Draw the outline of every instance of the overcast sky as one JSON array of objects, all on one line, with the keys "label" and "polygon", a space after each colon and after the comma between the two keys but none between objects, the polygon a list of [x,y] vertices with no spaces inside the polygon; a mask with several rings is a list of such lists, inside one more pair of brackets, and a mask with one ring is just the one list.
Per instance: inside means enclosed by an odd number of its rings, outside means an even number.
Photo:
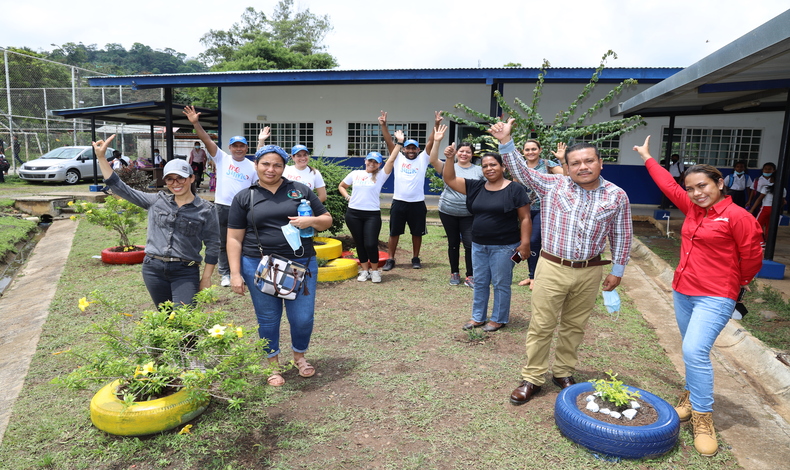
[{"label": "overcast sky", "polygon": [[[320,15],[328,14],[334,29],[325,40],[326,50],[336,58],[341,68],[354,69],[474,67],[499,67],[509,62],[517,62],[526,67],[538,67],[546,57],[554,67],[595,67],[606,50],[613,49],[618,55],[618,60],[609,62],[609,67],[686,67],[785,11],[790,5],[787,0],[754,0],[749,2],[730,0],[619,0],[550,1],[500,0],[473,2],[434,0],[402,0],[391,2],[364,0],[295,0],[297,7]],[[101,2],[81,0],[5,1],[0,16],[0,45],[7,47],[29,47],[37,51],[48,50],[68,42],[94,44],[101,48],[110,43],[120,43],[128,50],[136,41],[160,50],[168,47],[194,58],[204,49],[198,39],[211,29],[229,29],[248,5],[271,15],[277,0],[238,0],[174,2],[169,1]]]}]

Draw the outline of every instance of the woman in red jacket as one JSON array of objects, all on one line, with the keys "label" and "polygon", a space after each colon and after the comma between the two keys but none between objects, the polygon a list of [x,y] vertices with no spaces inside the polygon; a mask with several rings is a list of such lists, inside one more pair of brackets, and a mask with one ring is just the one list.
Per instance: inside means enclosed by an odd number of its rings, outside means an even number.
[{"label": "woman in red jacket", "polygon": [[713,393],[713,373],[710,357],[710,351],[715,340],[730,318],[739,295],[761,268],[763,256],[762,247],[762,232],[756,220],[744,209],[734,204],[726,192],[722,175],[715,167],[708,165],[694,165],[684,172],[679,186],[671,174],[650,156],[648,135],[643,146],[633,147],[642,158],[651,177],[662,191],[686,216],[682,229],[681,257],[672,284],[675,313],[682,339],[682,350],[686,373],[686,387],[676,409],[681,421],[692,420],[695,449],[704,456],[714,456],[718,449],[712,417]]}]

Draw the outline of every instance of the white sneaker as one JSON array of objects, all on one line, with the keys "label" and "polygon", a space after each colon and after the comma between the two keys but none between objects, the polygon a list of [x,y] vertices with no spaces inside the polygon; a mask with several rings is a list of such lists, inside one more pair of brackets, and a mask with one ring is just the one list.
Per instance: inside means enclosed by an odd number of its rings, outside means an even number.
[{"label": "white sneaker", "polygon": [[370,278],[370,274],[369,271],[365,270],[361,270],[357,278],[357,281],[362,282],[366,281]]},{"label": "white sneaker", "polygon": [[381,272],[380,270],[372,270],[370,273],[371,279],[373,283],[379,283],[382,281]]},{"label": "white sneaker", "polygon": [[221,279],[221,286],[224,287],[229,287],[231,283],[230,276],[231,275],[223,275]]}]

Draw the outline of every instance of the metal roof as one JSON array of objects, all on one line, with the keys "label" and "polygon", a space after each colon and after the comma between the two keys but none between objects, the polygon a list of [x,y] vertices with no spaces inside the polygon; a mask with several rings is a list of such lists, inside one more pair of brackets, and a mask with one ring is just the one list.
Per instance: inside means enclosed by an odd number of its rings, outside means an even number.
[{"label": "metal roof", "polygon": [[[128,85],[136,89],[178,87],[223,86],[303,85],[328,84],[413,83],[482,83],[486,84],[516,82],[534,82],[541,71],[536,68],[507,68],[404,69],[378,70],[345,70],[341,69],[319,70],[282,70],[215,72],[182,74],[137,75],[92,77],[88,79],[91,86],[111,86]],[[678,72],[682,68],[605,68],[598,82],[616,83],[629,78],[637,79],[642,83],[656,83]],[[588,82],[595,68],[549,68],[545,76],[546,82]]]},{"label": "metal roof", "polygon": [[[53,110],[52,113],[63,118],[72,119],[76,118],[87,119],[95,118],[97,120],[119,122],[130,124],[143,124],[159,126],[165,126],[167,105],[165,101],[147,101],[142,102],[72,109]],[[215,109],[203,108],[195,108],[201,113],[200,120],[205,129],[217,129],[219,112]],[[183,113],[184,105],[172,103],[171,107],[172,113],[172,127],[179,127],[192,128],[193,126]]]},{"label": "metal roof", "polygon": [[790,9],[701,60],[611,109],[611,115],[632,115],[653,116],[719,114],[734,112],[784,111],[790,85]]}]

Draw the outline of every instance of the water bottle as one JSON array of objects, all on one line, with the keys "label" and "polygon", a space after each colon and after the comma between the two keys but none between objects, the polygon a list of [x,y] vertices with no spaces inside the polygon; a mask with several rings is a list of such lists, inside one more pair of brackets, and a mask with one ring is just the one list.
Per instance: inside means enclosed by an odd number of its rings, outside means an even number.
[{"label": "water bottle", "polygon": [[[298,207],[297,211],[299,216],[313,216],[313,212],[311,208],[310,203],[306,199],[302,199]],[[314,233],[314,228],[310,227],[305,228],[300,228],[300,236],[303,238],[308,238],[313,237]]]}]

